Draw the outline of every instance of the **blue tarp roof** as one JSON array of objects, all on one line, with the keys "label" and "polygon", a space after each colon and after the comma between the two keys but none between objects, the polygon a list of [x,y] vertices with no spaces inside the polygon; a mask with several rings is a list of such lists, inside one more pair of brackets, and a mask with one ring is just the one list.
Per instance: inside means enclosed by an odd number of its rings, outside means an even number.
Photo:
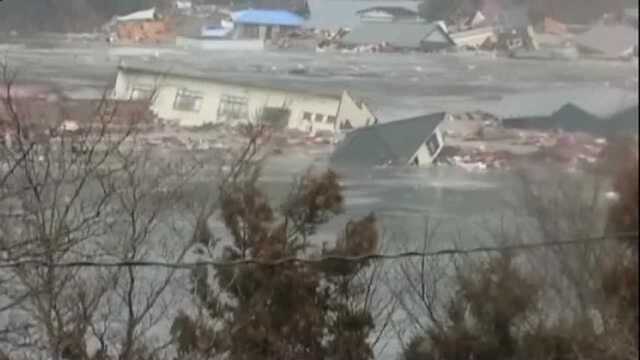
[{"label": "blue tarp roof", "polygon": [[300,16],[292,12],[280,10],[258,10],[250,9],[232,13],[232,18],[235,23],[242,24],[276,25],[289,26],[302,26],[305,20]]}]

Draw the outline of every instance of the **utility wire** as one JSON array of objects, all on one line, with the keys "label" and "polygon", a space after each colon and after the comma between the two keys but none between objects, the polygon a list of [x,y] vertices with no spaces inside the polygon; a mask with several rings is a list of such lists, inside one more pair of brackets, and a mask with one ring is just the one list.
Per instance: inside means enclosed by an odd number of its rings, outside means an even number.
[{"label": "utility wire", "polygon": [[211,267],[233,267],[251,265],[274,267],[290,264],[321,264],[329,262],[337,262],[358,263],[366,261],[381,261],[396,260],[416,257],[420,258],[461,255],[469,255],[479,253],[508,253],[554,247],[559,247],[575,245],[586,245],[613,239],[633,239],[638,237],[640,233],[634,232],[632,233],[620,233],[563,241],[553,241],[519,244],[503,246],[489,246],[466,249],[448,249],[430,252],[422,252],[414,251],[391,254],[372,254],[356,256],[327,255],[314,258],[285,257],[278,259],[248,259],[225,261],[203,261],[174,263],[158,261],[118,261],[114,262],[90,261],[50,262],[37,259],[24,259],[10,262],[0,263],[0,269],[17,268],[29,266],[36,267],[71,268],[108,268],[131,267],[154,267],[176,269],[191,269],[204,266]]}]

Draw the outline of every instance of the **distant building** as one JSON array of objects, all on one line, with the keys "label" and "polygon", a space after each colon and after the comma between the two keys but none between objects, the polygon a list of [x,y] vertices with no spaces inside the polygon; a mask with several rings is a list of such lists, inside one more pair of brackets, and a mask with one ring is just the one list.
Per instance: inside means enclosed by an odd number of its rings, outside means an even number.
[{"label": "distant building", "polygon": [[376,6],[357,11],[358,16],[359,14],[361,22],[424,22],[425,20],[421,18],[416,10],[399,6]]},{"label": "distant building", "polygon": [[290,11],[278,10],[257,10],[249,9],[232,13],[231,16],[234,24],[233,39],[252,39],[269,40],[276,39],[281,35],[293,30],[301,28],[305,20],[300,16]]},{"label": "distant building", "polygon": [[437,23],[428,24],[420,23],[399,23],[369,22],[367,23],[362,23],[342,38],[342,43],[346,45],[353,45],[386,44],[394,48],[401,49],[432,51],[444,49],[456,45],[448,33]]},{"label": "distant building", "polygon": [[510,128],[522,128],[550,130],[560,130],[572,132],[585,132],[600,135],[606,135],[616,132],[637,132],[637,119],[631,119],[638,106],[638,94],[631,92],[609,88],[588,87],[584,88],[560,90],[550,90],[545,92],[517,95],[505,98],[497,105],[494,114],[502,120],[503,126]]},{"label": "distant building", "polygon": [[268,115],[269,119],[276,119],[279,126],[311,133],[324,132],[334,133],[374,124],[378,121],[366,104],[357,101],[345,90],[341,95],[329,92],[313,92],[303,86],[297,86],[288,81],[277,85],[270,85],[218,77],[208,72],[183,66],[150,64],[127,65],[123,64],[119,66],[113,95],[116,99],[127,100],[151,99],[151,108],[160,119],[188,127],[196,127],[208,124],[246,122],[255,120],[258,114]]},{"label": "distant building", "polygon": [[344,140],[339,144],[331,158],[331,163],[337,166],[360,167],[389,166],[409,166],[427,167],[431,165],[437,157],[443,147],[443,136],[438,126],[449,116],[445,112],[389,122],[356,130],[348,134]]},{"label": "distant building", "polygon": [[374,1],[366,0],[308,0],[310,15],[304,26],[307,28],[335,31],[342,28],[352,29],[358,26],[361,22],[361,11],[375,7],[392,7],[396,8],[400,7],[417,13],[420,0],[378,0]]}]

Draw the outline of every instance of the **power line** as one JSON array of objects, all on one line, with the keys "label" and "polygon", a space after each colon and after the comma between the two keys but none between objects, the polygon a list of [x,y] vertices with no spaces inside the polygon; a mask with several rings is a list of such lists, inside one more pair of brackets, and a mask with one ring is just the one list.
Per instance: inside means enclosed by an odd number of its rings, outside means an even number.
[{"label": "power line", "polygon": [[37,259],[24,259],[0,264],[0,269],[17,268],[29,266],[36,267],[71,268],[108,268],[131,267],[154,267],[176,269],[192,269],[203,266],[210,267],[232,267],[252,265],[274,267],[290,264],[320,264],[330,262],[339,262],[358,263],[366,261],[384,261],[397,260],[417,257],[421,258],[445,256],[466,255],[481,253],[508,253],[554,247],[561,247],[575,245],[586,245],[613,239],[630,239],[637,238],[640,233],[634,232],[632,233],[621,233],[563,241],[552,241],[489,247],[489,246],[466,249],[448,249],[430,252],[411,251],[392,254],[372,254],[356,256],[329,255],[312,258],[286,257],[274,260],[264,259],[248,259],[225,261],[203,261],[175,263],[158,261],[119,261],[113,262],[89,261],[49,262]]}]

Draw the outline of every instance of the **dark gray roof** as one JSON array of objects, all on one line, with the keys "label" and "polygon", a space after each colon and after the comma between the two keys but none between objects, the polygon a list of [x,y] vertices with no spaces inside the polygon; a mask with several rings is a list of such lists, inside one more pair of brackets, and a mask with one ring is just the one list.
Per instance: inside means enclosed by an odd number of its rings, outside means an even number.
[{"label": "dark gray roof", "polygon": [[367,167],[390,164],[395,165],[406,165],[419,148],[433,133],[438,126],[446,118],[446,113],[435,113],[386,123],[358,129],[351,132],[337,148],[332,156],[331,160],[335,165],[360,166]]},{"label": "dark gray roof", "polygon": [[617,57],[630,50],[638,46],[638,30],[628,25],[621,24],[611,25],[599,24],[575,38],[576,44],[585,49],[609,56],[613,57]]},{"label": "dark gray roof", "polygon": [[486,110],[503,119],[514,118],[549,117],[565,105],[570,103],[599,118],[607,118],[620,111],[638,103],[638,93],[604,86],[587,86],[575,87],[567,88],[550,88],[544,91],[528,92],[506,96],[495,104],[487,106]]},{"label": "dark gray roof", "polygon": [[355,28],[342,39],[343,43],[351,45],[376,44],[385,43],[395,47],[404,48],[420,48],[424,39],[435,31],[443,32],[439,25],[435,23],[428,24],[422,23],[398,23],[376,22],[364,22]]}]

